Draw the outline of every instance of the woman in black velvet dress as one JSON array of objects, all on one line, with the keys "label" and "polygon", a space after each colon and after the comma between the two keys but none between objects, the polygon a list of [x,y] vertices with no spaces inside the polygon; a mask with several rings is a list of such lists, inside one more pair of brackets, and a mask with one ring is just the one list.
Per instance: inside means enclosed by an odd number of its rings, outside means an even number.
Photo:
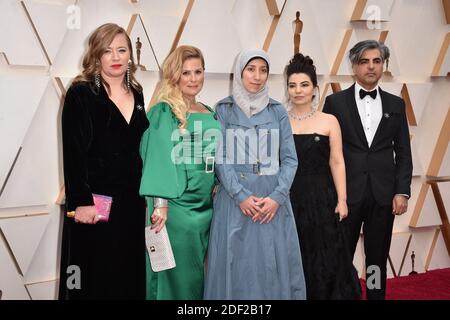
[{"label": "woman in black velvet dress", "polygon": [[306,284],[307,299],[358,299],[361,292],[358,276],[352,262],[352,256],[348,249],[343,223],[348,214],[346,199],[346,186],[345,167],[342,149],[341,133],[338,121],[334,116],[320,112],[313,105],[313,101],[318,99],[318,88],[315,67],[311,59],[300,54],[296,54],[286,68],[287,85],[289,98],[288,111],[299,163],[290,194],[299,237]]},{"label": "woman in black velvet dress", "polygon": [[[139,153],[140,138],[149,124],[145,114],[142,88],[134,77],[135,67],[133,59],[131,42],[124,29],[114,24],[105,24],[96,29],[90,37],[88,50],[83,60],[83,72],[73,82],[66,94],[62,116],[64,174],[67,212],[74,212],[74,218],[65,217],[64,222],[61,255],[60,288],[59,299],[145,299],[145,239],[144,235],[145,209],[145,201],[139,195],[142,162]],[[108,222],[99,221],[100,216],[94,206],[92,193],[109,196],[113,199]]]}]

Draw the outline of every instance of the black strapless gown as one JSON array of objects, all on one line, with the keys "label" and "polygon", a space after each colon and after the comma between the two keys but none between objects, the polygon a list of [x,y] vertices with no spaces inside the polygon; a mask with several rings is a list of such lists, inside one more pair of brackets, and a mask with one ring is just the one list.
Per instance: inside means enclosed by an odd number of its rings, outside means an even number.
[{"label": "black strapless gown", "polygon": [[348,249],[343,222],[339,222],[339,215],[334,212],[337,202],[337,196],[329,164],[330,152],[329,137],[318,134],[300,134],[294,136],[299,165],[291,190],[291,199],[299,237],[306,283],[307,299],[358,299],[362,293],[357,272],[352,262],[353,258]]}]

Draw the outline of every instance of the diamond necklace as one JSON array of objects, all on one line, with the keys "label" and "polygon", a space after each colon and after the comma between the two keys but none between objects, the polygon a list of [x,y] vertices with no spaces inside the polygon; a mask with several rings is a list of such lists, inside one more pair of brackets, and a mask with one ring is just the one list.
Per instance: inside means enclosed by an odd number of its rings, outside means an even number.
[{"label": "diamond necklace", "polygon": [[318,109],[313,108],[310,112],[301,116],[296,115],[290,111],[288,113],[289,116],[294,119],[299,120],[299,121],[304,120],[313,116],[317,110]]}]

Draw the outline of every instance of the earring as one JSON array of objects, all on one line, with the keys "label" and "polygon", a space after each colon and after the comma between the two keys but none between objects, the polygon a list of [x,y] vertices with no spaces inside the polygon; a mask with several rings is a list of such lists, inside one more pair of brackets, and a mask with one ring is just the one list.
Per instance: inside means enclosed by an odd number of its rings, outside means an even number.
[{"label": "earring", "polygon": [[99,88],[100,88],[101,84],[100,75],[99,73],[96,73],[94,78],[95,84],[96,87]]},{"label": "earring", "polygon": [[287,96],[286,102],[286,106],[288,110],[290,110],[292,106],[291,105],[291,100],[289,94]]},{"label": "earring", "polygon": [[131,60],[129,60],[128,65],[126,77],[127,85],[128,92],[130,89],[130,85],[131,87],[130,80],[130,68]]},{"label": "earring", "polygon": [[[313,95],[313,101],[312,105],[314,109],[317,109],[320,102],[320,90],[317,86],[316,88],[317,92],[318,93]],[[318,97],[317,99],[315,98]]]},{"label": "earring", "polygon": [[[100,88],[101,85],[100,74],[97,70],[94,77],[95,86],[98,88]],[[98,61],[96,61],[95,66],[96,64],[96,69],[98,70],[99,65],[100,65]]]}]

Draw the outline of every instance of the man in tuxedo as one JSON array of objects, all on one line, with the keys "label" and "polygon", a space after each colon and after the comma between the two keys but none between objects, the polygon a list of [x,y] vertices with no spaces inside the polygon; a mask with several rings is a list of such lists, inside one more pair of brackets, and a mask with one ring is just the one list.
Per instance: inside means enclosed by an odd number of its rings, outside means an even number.
[{"label": "man in tuxedo", "polygon": [[[409,132],[404,102],[401,98],[381,90],[378,84],[383,72],[384,63],[389,57],[389,49],[379,41],[368,40],[357,43],[350,51],[349,56],[356,81],[350,88],[327,97],[323,111],[334,115],[339,121],[342,132],[344,157],[346,166],[347,188],[347,200],[349,207],[349,214],[344,223],[348,232],[348,240],[351,251],[354,255],[362,226],[364,237],[364,245],[367,276],[366,289],[368,299],[375,300],[385,299],[386,279],[386,265],[390,247],[394,219],[395,215],[401,215],[407,210],[412,174],[412,162]],[[372,275],[379,278],[375,280]]]}]

